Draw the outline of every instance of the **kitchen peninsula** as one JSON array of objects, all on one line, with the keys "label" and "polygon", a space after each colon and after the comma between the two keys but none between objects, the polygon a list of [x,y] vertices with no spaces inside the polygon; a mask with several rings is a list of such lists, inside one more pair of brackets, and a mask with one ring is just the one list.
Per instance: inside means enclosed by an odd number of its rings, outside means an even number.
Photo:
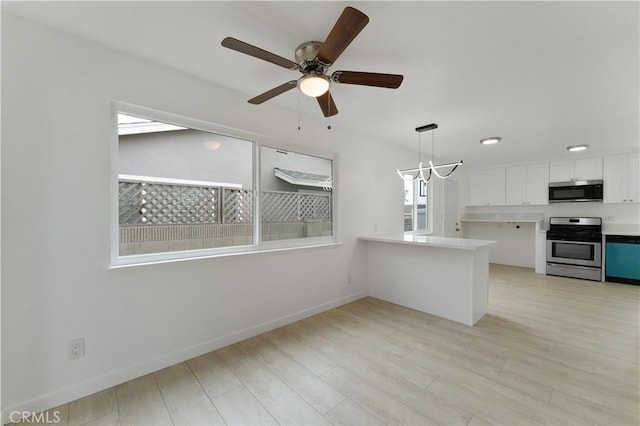
[{"label": "kitchen peninsula", "polygon": [[489,246],[497,242],[491,241],[418,235],[399,234],[387,236],[364,236],[359,239],[367,242],[368,260],[367,272],[370,296],[472,326],[486,314],[488,295],[488,278]]}]

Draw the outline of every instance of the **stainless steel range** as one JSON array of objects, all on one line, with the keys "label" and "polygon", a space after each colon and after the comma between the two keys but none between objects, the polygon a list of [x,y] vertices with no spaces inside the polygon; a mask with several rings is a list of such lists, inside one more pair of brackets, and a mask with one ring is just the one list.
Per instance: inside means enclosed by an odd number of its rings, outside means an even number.
[{"label": "stainless steel range", "polygon": [[547,274],[591,280],[601,281],[602,253],[602,218],[550,217],[550,228],[547,234]]}]

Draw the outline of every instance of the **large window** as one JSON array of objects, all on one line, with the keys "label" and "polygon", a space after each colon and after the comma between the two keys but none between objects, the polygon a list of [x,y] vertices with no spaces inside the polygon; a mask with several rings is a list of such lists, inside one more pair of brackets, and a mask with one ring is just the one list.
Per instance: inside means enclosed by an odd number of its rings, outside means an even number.
[{"label": "large window", "polygon": [[429,219],[428,214],[428,184],[420,179],[408,180],[412,177],[408,175],[406,180],[404,180],[404,228],[405,232],[428,232]]},{"label": "large window", "polygon": [[114,233],[114,264],[131,263],[259,250],[264,242],[271,247],[298,245],[300,241],[333,239],[333,160],[330,155],[322,157],[261,145],[261,141],[241,135],[233,136],[197,129],[179,119],[166,120],[152,118],[153,114],[144,114],[128,111],[118,111],[118,133],[116,163],[117,195],[117,229]]}]

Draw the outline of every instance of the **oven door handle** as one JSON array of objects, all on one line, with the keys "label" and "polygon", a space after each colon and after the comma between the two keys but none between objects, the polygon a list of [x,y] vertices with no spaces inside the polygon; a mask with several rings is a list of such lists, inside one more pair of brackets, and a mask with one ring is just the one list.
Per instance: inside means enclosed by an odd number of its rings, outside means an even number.
[{"label": "oven door handle", "polygon": [[569,266],[572,268],[583,269],[588,270],[592,270],[596,269],[600,271],[601,267],[594,267],[582,266],[570,264],[564,264],[551,262],[547,262],[547,265],[552,266],[566,267]]},{"label": "oven door handle", "polygon": [[577,241],[559,240],[551,239],[547,239],[548,242],[553,243],[575,244],[582,245],[600,245],[603,243],[599,242],[593,242]]}]

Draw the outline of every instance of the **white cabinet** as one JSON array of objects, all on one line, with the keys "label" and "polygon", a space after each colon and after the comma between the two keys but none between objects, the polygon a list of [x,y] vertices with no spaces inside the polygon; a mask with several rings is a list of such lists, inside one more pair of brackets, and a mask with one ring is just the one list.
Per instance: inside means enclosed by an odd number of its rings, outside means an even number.
[{"label": "white cabinet", "polygon": [[596,158],[592,159],[588,159],[571,161],[557,162],[550,163],[549,172],[549,182],[563,182],[579,180],[590,180],[603,179],[603,169],[602,158]]},{"label": "white cabinet", "polygon": [[532,165],[512,167],[506,169],[506,205],[514,205],[548,204],[549,163],[542,163]]},{"label": "white cabinet", "polygon": [[487,201],[489,205],[505,205],[505,171],[504,167],[499,169],[493,169],[487,171]]},{"label": "white cabinet", "polygon": [[471,171],[469,175],[470,180],[469,189],[469,205],[474,206],[482,206],[505,205],[505,168],[497,168],[499,169],[481,170]]},{"label": "white cabinet", "polygon": [[526,187],[527,183],[526,172],[526,166],[519,166],[515,167],[510,167],[506,169],[506,205],[519,205],[526,204]]},{"label": "white cabinet", "polygon": [[604,157],[603,179],[604,191],[604,203],[635,203],[640,202],[640,191],[639,158],[638,154],[633,155],[621,155]]},{"label": "white cabinet", "polygon": [[543,163],[541,164],[536,164],[527,166],[527,185],[526,183],[527,204],[535,204],[539,205],[544,204],[548,204],[549,171],[549,163]]}]

